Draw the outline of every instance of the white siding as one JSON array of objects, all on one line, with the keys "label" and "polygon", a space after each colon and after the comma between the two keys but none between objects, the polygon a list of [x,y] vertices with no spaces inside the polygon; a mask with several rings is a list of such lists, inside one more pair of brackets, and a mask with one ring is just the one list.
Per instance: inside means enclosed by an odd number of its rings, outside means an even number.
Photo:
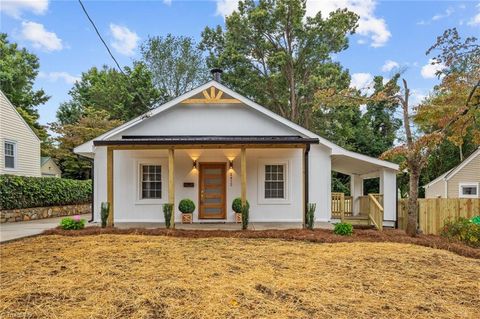
[{"label": "white siding", "polygon": [[453,176],[449,176],[448,183],[448,198],[459,198],[459,185],[462,183],[467,183],[476,184],[480,183],[480,155],[478,155],[470,161],[455,174]]},{"label": "white siding", "polygon": [[61,177],[61,173],[62,173],[60,169],[52,159],[50,157],[41,167],[41,172],[42,176],[49,177]]},{"label": "white siding", "polygon": [[[16,111],[11,103],[7,99],[1,91],[0,93],[0,174],[8,174],[28,176],[41,176],[40,167],[40,141],[26,123]],[[4,156],[4,143],[6,140],[15,142],[16,146],[16,169],[5,169]]]},{"label": "white siding", "polygon": [[112,140],[120,139],[122,135],[220,135],[224,136],[233,135],[247,135],[251,136],[262,135],[299,135],[298,132],[242,104],[232,104],[228,105],[218,104],[190,105],[184,104],[179,104],[172,108],[155,116],[151,117],[119,134],[111,137]]},{"label": "white siding", "polygon": [[446,183],[444,179],[443,178],[425,188],[425,198],[446,198],[445,193],[446,187],[445,183]]}]

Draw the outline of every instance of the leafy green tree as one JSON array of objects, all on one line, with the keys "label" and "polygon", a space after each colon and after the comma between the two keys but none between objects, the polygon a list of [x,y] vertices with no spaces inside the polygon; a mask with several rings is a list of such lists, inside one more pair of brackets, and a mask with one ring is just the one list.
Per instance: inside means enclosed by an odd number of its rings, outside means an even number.
[{"label": "leafy green tree", "polygon": [[114,120],[110,119],[110,114],[105,110],[86,107],[78,120],[74,123],[54,123],[50,125],[50,129],[56,134],[55,141],[58,147],[52,150],[52,156],[56,158],[63,172],[62,176],[66,178],[79,179],[87,179],[91,178],[91,161],[80,157],[73,153],[73,149],[79,145],[97,137],[105,132],[122,124],[122,120]]},{"label": "leafy green tree", "polygon": [[206,27],[202,34],[201,47],[208,52],[207,62],[209,67],[218,67],[223,69],[222,81],[237,91],[289,119],[306,127],[310,127],[311,110],[315,92],[322,87],[328,87],[345,75],[340,65],[332,62],[331,55],[345,50],[348,46],[348,35],[353,33],[357,25],[358,16],[346,10],[339,10],[332,13],[326,18],[319,13],[313,17],[306,17],[306,0],[246,0],[239,2],[238,9],[226,18],[224,30],[220,25],[215,28]]},{"label": "leafy green tree", "polygon": [[27,51],[25,48],[19,49],[17,43],[9,43],[7,34],[0,32],[0,88],[16,108],[20,114],[39,137],[42,141],[46,141],[48,136],[45,128],[38,123],[39,114],[37,108],[40,105],[48,101],[49,98],[42,89],[34,91],[33,86],[35,79],[38,75],[39,63],[37,56]]},{"label": "leafy green tree", "polygon": [[178,96],[206,82],[208,78],[208,71],[202,51],[192,38],[182,36],[176,37],[170,34],[165,37],[150,37],[141,46],[142,62],[145,63],[152,75],[154,86],[166,94],[161,102],[165,102]]},{"label": "leafy green tree", "polygon": [[102,110],[106,111],[110,119],[115,120],[127,121],[148,111],[157,106],[162,98],[163,93],[152,85],[152,76],[144,64],[140,62],[136,62],[132,67],[126,67],[122,73],[115,69],[105,66],[100,69],[93,67],[86,72],[82,73],[81,80],[75,83],[69,93],[71,100],[61,104],[57,113],[57,118],[61,124],[71,124],[76,122],[84,113],[87,106],[96,110]]}]

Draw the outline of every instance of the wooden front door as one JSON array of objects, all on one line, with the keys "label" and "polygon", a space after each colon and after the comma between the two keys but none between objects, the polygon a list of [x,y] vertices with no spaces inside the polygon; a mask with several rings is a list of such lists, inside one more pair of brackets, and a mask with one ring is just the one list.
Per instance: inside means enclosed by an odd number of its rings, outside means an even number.
[{"label": "wooden front door", "polygon": [[226,163],[200,163],[199,182],[199,219],[226,219]]}]

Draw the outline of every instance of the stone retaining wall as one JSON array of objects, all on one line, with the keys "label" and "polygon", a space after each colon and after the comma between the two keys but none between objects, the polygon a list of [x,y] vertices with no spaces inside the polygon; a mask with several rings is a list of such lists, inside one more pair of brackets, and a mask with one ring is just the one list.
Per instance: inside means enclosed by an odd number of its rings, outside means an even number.
[{"label": "stone retaining wall", "polygon": [[0,223],[34,220],[49,218],[82,214],[91,213],[91,203],[81,204],[60,206],[40,207],[19,209],[5,210],[0,210]]}]

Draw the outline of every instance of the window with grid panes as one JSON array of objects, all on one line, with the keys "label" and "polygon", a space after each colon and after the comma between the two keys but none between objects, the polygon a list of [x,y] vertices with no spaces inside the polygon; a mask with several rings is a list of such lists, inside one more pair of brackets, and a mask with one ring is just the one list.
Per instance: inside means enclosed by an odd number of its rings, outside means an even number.
[{"label": "window with grid panes", "polygon": [[266,199],[281,199],[285,198],[285,165],[265,165],[265,186],[264,190]]},{"label": "window with grid panes", "polygon": [[161,199],[162,195],[161,169],[161,165],[141,165],[142,178],[141,179],[141,199]]},{"label": "window with grid panes", "polygon": [[5,159],[4,157],[5,163],[5,168],[9,168],[14,169],[15,167],[15,155],[16,157],[15,150],[15,143],[11,142],[5,142],[4,145],[4,151]]}]

